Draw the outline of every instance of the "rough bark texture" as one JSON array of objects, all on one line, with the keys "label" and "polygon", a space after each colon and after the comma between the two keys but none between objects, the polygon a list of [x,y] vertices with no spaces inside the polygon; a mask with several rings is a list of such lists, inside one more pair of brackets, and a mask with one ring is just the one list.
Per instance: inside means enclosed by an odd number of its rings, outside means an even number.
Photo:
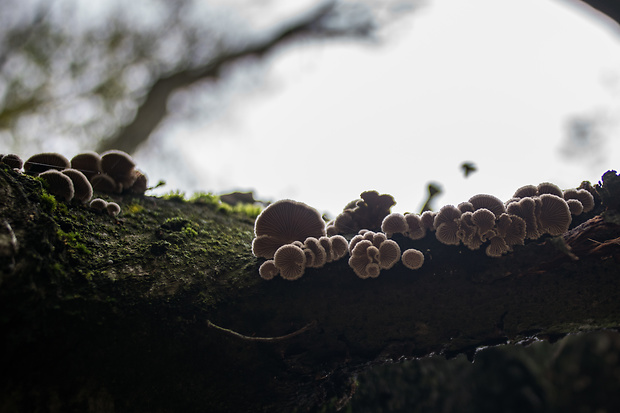
[{"label": "rough bark texture", "polygon": [[403,248],[416,247],[426,253],[426,264],[415,273],[398,264],[375,279],[362,280],[355,276],[344,259],[320,269],[311,269],[298,281],[262,280],[258,275],[259,260],[251,255],[253,219],[220,211],[213,204],[151,197],[120,196],[115,199],[124,209],[119,219],[95,213],[80,205],[59,203],[43,191],[40,181],[0,166],[0,327],[2,337],[0,411],[188,412],[217,411],[306,411],[344,403],[353,390],[353,376],[369,365],[404,358],[473,353],[478,347],[538,338],[557,338],[573,332],[620,328],[620,230],[618,208],[619,183],[615,173],[606,173],[601,203],[590,215],[581,217],[567,234],[530,243],[501,258],[487,258],[483,253],[440,244],[431,236],[419,241],[397,239]]}]

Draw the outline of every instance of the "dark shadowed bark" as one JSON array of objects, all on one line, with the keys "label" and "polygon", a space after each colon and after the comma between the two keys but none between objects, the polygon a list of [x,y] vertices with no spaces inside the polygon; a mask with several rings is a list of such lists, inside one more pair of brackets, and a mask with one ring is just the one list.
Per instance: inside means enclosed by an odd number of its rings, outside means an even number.
[{"label": "dark shadowed bark", "polygon": [[118,219],[95,213],[80,205],[58,203],[41,191],[41,181],[16,173],[5,166],[0,167],[0,327],[2,337],[0,411],[197,412],[311,411],[327,404],[343,405],[354,389],[353,376],[370,365],[404,358],[472,353],[480,347],[533,339],[555,339],[573,332],[620,328],[620,221],[618,211],[618,177],[609,172],[601,192],[603,201],[590,215],[581,217],[565,235],[529,243],[500,258],[490,258],[480,252],[438,243],[432,236],[416,242],[397,239],[403,248],[412,245],[425,252],[426,262],[418,272],[398,264],[375,279],[358,279],[344,259],[319,269],[309,269],[299,281],[263,280],[258,276],[259,260],[251,255],[253,219],[225,212],[210,203],[132,196],[115,197],[124,210]]}]

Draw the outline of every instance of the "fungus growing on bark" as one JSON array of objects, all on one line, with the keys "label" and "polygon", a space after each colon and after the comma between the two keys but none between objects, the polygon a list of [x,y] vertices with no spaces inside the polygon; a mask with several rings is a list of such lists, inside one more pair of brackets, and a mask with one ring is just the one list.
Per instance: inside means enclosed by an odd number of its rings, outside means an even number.
[{"label": "fungus growing on bark", "polygon": [[133,174],[135,176],[135,180],[133,184],[129,189],[130,192],[137,194],[144,194],[148,188],[148,179],[145,173],[137,169],[134,169]]},{"label": "fungus growing on bark", "polygon": [[342,213],[338,215],[334,221],[334,226],[338,233],[355,233],[362,229],[379,230],[383,219],[390,213],[390,209],[395,203],[393,196],[386,194],[380,194],[376,191],[366,191],[361,194],[361,198],[350,202],[344,209]]},{"label": "fungus growing on bark", "polygon": [[537,195],[538,191],[536,186],[532,185],[525,185],[516,190],[513,196],[513,198],[517,198],[532,197]]},{"label": "fungus growing on bark", "polygon": [[113,178],[106,174],[99,174],[95,175],[90,179],[91,185],[94,191],[102,192],[107,193],[120,193],[119,187],[116,182]]},{"label": "fungus growing on bark", "polygon": [[135,181],[136,177],[133,172],[135,164],[130,155],[125,152],[118,150],[110,150],[101,154],[101,167],[103,172],[110,176],[119,184],[121,184],[123,189],[131,187]]},{"label": "fungus growing on bark", "polygon": [[348,242],[343,236],[339,235],[336,235],[329,237],[331,245],[332,251],[332,260],[334,261],[338,260],[347,255],[348,251]]},{"label": "fungus growing on bark", "polygon": [[457,245],[461,242],[457,234],[459,230],[459,220],[453,220],[451,221],[443,222],[436,228],[435,235],[438,241],[444,244],[449,245]]},{"label": "fungus growing on bark", "polygon": [[120,213],[121,209],[121,208],[117,203],[113,202],[109,202],[106,206],[106,210],[108,214],[109,215],[113,217],[117,216]]},{"label": "fungus growing on bark", "polygon": [[427,228],[423,225],[422,220],[420,215],[414,214],[405,214],[405,219],[408,227],[405,235],[411,239],[416,240],[424,238]]},{"label": "fungus growing on bark", "polygon": [[72,158],[70,162],[71,168],[79,170],[89,179],[90,179],[95,175],[102,173],[101,160],[101,156],[97,153],[92,151],[88,151],[76,155]]},{"label": "fungus growing on bark", "polygon": [[79,170],[70,168],[62,171],[62,173],[68,176],[71,180],[73,184],[74,190],[74,198],[83,203],[87,202],[91,199],[93,194],[93,190],[91,185],[86,176]]},{"label": "fungus growing on bark", "polygon": [[445,205],[439,210],[437,214],[434,218],[433,225],[436,231],[440,225],[446,223],[457,221],[461,217],[462,213],[458,208],[452,205]]},{"label": "fungus growing on bark", "polygon": [[494,257],[501,257],[505,253],[509,251],[508,246],[502,237],[496,236],[490,239],[490,243],[487,247],[485,251],[487,256]]},{"label": "fungus growing on bark", "polygon": [[406,249],[402,254],[401,260],[404,266],[410,269],[415,270],[421,268],[424,262],[424,254],[420,251],[416,249]]},{"label": "fungus growing on bark", "polygon": [[483,242],[479,234],[478,227],[474,223],[472,219],[473,213],[468,211],[462,214],[458,224],[457,236],[459,240],[471,250],[475,250],[479,249]]},{"label": "fungus growing on bark", "polygon": [[66,175],[54,169],[52,169],[39,174],[40,179],[41,178],[48,184],[49,192],[62,200],[70,202],[74,195],[74,189],[72,180]]},{"label": "fungus growing on bark", "polygon": [[279,271],[275,264],[274,260],[266,260],[259,268],[259,274],[262,278],[266,280],[270,280],[274,278],[275,276],[279,274]]},{"label": "fungus growing on bark", "polygon": [[563,191],[556,185],[552,183],[548,182],[542,182],[544,183],[540,183],[537,187],[537,195],[547,194],[551,194],[557,196],[561,198],[563,197]]},{"label": "fungus growing on bark", "polygon": [[408,232],[409,227],[404,215],[400,213],[391,213],[384,218],[381,225],[381,231],[385,233],[387,237],[391,237],[393,234],[397,233],[402,234]]},{"label": "fungus growing on bark", "polygon": [[312,252],[312,261],[308,261],[306,255],[306,267],[310,267],[317,268],[322,267],[327,261],[327,253],[325,249],[321,244],[317,238],[313,237],[309,237],[305,239],[304,244],[303,251],[308,250]]},{"label": "fungus growing on bark", "polygon": [[485,208],[481,208],[472,213],[472,221],[478,228],[478,232],[481,237],[486,240],[485,235],[494,228],[496,219],[495,214],[491,211]]},{"label": "fungus growing on bark", "polygon": [[55,170],[60,171],[64,169],[70,168],[70,161],[61,154],[49,152],[51,153],[40,153],[32,156],[24,163],[24,172],[32,175],[36,175],[49,170]]},{"label": "fungus growing on bark", "polygon": [[470,203],[471,202],[466,201],[458,204],[457,207],[462,213],[467,212],[474,212],[475,210],[474,206]]},{"label": "fungus growing on bark", "polygon": [[97,211],[101,211],[105,210],[108,203],[104,200],[100,198],[95,198],[90,201],[89,206],[90,208],[95,210]]},{"label": "fungus growing on bark", "polygon": [[546,193],[541,195],[540,196],[540,210],[538,216],[539,227],[545,232],[555,236],[565,233],[568,229],[571,221],[571,214],[568,205],[564,199],[556,195]]},{"label": "fungus growing on bark", "polygon": [[[374,277],[378,276],[378,272],[375,276],[375,270],[378,266],[378,262],[374,260],[376,254],[372,249],[377,250],[377,248],[373,246],[371,241],[367,240],[362,240],[357,242],[351,252],[351,255],[348,262],[349,265],[359,277],[364,279],[370,277]],[[369,268],[369,264],[373,264],[375,265]]]},{"label": "fungus growing on bark", "polygon": [[473,206],[475,210],[485,208],[489,210],[498,216],[505,212],[505,207],[503,202],[498,198],[492,195],[486,194],[479,194],[471,197],[469,201]]},{"label": "fungus growing on bark", "polygon": [[14,154],[8,154],[6,155],[0,155],[0,159],[2,163],[9,165],[12,168],[19,170],[21,170],[23,166],[23,162],[22,160],[18,155]]},{"label": "fungus growing on bark", "polygon": [[566,201],[569,207],[570,213],[575,216],[580,215],[583,211],[583,206],[581,202],[580,202],[576,199],[567,199]]},{"label": "fungus growing on bark", "polygon": [[388,240],[384,233],[362,230],[361,232],[352,239],[349,245],[350,256],[349,261],[349,265],[360,278],[377,277],[380,269],[390,269],[400,258],[400,248],[396,242],[392,240]]},{"label": "fungus growing on bark", "polygon": [[389,269],[393,267],[400,259],[401,251],[399,245],[395,241],[391,240],[386,240],[380,244],[378,249],[379,253],[378,257],[379,259],[379,265],[381,269]]},{"label": "fungus growing on bark", "polygon": [[295,280],[301,277],[305,270],[306,260],[306,256],[301,248],[296,245],[290,244],[285,244],[278,248],[274,255],[274,263],[280,272],[281,277],[288,280]]},{"label": "fungus growing on bark", "polygon": [[577,200],[582,204],[583,210],[582,212],[587,212],[591,211],[594,207],[594,198],[590,192],[584,189],[570,189],[563,192],[563,197],[567,202],[570,200]]},{"label": "fungus growing on bark", "polygon": [[424,229],[429,230],[434,230],[434,223],[435,217],[437,213],[430,211],[425,211],[420,215],[421,225]]},{"label": "fungus growing on bark", "polygon": [[304,241],[309,237],[319,238],[326,235],[324,222],[317,210],[303,203],[285,199],[272,203],[263,210],[256,219],[254,229],[255,237],[253,241],[252,248],[254,255],[266,258],[273,258],[274,254],[279,247],[285,244],[289,244],[295,241]]},{"label": "fungus growing on bark", "polygon": [[542,235],[539,229],[538,221],[536,215],[536,203],[532,197],[525,197],[517,202],[512,202],[507,207],[507,213],[511,215],[515,215],[520,217],[525,221],[526,237],[528,239],[537,239]]}]

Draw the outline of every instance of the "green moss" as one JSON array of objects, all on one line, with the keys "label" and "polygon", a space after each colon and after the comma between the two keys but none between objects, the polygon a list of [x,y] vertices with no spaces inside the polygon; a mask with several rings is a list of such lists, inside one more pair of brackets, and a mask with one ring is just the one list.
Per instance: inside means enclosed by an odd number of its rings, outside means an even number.
[{"label": "green moss", "polygon": [[134,204],[127,205],[123,211],[125,215],[132,214],[138,214],[144,212],[145,208],[141,205],[136,203],[132,203]]},{"label": "green moss", "polygon": [[78,233],[74,232],[66,232],[61,229],[58,229],[57,232],[58,237],[68,248],[70,252],[77,252],[77,253],[90,255],[91,251],[84,245],[82,237]]},{"label": "green moss", "polygon": [[186,196],[185,192],[177,190],[175,190],[161,196],[163,199],[172,201],[177,202],[185,202],[186,200]]},{"label": "green moss", "polygon": [[195,203],[214,206],[218,206],[220,203],[220,197],[214,194],[205,192],[196,192],[190,199],[190,201]]},{"label": "green moss", "polygon": [[46,190],[42,190],[40,197],[40,204],[42,209],[46,212],[51,213],[55,212],[55,211],[57,207],[57,202],[55,197],[47,192]]}]

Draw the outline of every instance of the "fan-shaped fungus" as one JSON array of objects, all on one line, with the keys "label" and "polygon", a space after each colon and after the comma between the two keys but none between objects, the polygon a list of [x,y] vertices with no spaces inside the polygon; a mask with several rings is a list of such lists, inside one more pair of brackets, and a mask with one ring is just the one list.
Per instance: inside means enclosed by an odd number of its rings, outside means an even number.
[{"label": "fan-shaped fungus", "polygon": [[110,150],[101,154],[101,167],[104,173],[112,177],[117,183],[121,184],[123,188],[128,188],[132,186],[135,181],[136,177],[132,172],[135,166],[134,162],[130,155],[120,150]]},{"label": "fan-shaped fungus", "polygon": [[551,235],[558,235],[562,234],[568,230],[571,220],[571,214],[568,205],[564,199],[556,195],[550,194],[542,194],[540,197],[540,211],[538,217],[538,222],[541,229]]},{"label": "fan-shaped fungus", "polygon": [[274,261],[275,265],[279,270],[282,277],[288,280],[294,280],[300,278],[303,274],[305,270],[306,257],[302,249],[295,245],[291,244],[286,244],[278,248],[274,255]]},{"label": "fan-shaped fungus", "polygon": [[95,198],[90,201],[89,206],[90,208],[98,211],[102,211],[106,209],[108,202],[100,198]]},{"label": "fan-shaped fungus", "polygon": [[591,211],[594,207],[594,198],[590,192],[584,189],[571,189],[564,191],[563,196],[565,200],[573,199],[577,200],[582,204],[583,210],[582,212],[587,212]]},{"label": "fan-shaped fungus", "polygon": [[498,216],[505,212],[505,207],[503,202],[498,198],[492,195],[486,194],[479,194],[471,197],[469,201],[473,206],[475,210],[485,208],[489,210]]},{"label": "fan-shaped fungus", "polygon": [[113,217],[118,215],[120,213],[121,209],[121,208],[117,203],[113,202],[109,202],[108,204],[107,202],[106,209],[108,214]]},{"label": "fan-shaped fungus", "polygon": [[304,250],[307,249],[312,251],[314,259],[311,263],[307,261],[306,264],[307,267],[312,267],[316,268],[321,267],[327,262],[327,255],[326,251],[317,238],[313,237],[307,237],[304,242]]},{"label": "fan-shaped fungus", "polygon": [[343,236],[339,235],[330,236],[330,240],[332,249],[332,260],[336,261],[345,256],[348,252],[348,242]]},{"label": "fan-shaped fungus", "polygon": [[102,192],[107,193],[116,193],[120,192],[119,188],[120,188],[113,178],[106,174],[93,175],[90,179],[91,184],[94,191]]},{"label": "fan-shaped fungus", "polygon": [[32,156],[24,163],[24,172],[32,175],[36,175],[51,169],[59,171],[65,169],[70,168],[70,163],[68,159],[59,153],[49,152],[51,153],[40,153]]},{"label": "fan-shaped fungus", "polygon": [[416,249],[408,249],[403,252],[401,259],[404,266],[408,268],[413,270],[421,268],[424,262],[424,254],[420,251]]},{"label": "fan-shaped fungus", "polygon": [[478,233],[482,236],[494,228],[495,224],[495,214],[491,211],[485,208],[481,208],[472,213],[472,221],[478,228]]},{"label": "fan-shaped fungus", "polygon": [[544,183],[540,183],[537,187],[537,193],[538,195],[547,194],[551,194],[559,197],[563,197],[563,191],[556,185],[552,183],[548,182],[542,182]]},{"label": "fan-shaped fungus", "polygon": [[393,267],[400,259],[401,251],[399,245],[395,241],[391,240],[386,240],[380,244],[379,249],[379,266],[383,269],[389,269]]},{"label": "fan-shaped fungus", "polygon": [[458,208],[452,205],[444,205],[438,212],[434,219],[434,223],[433,223],[435,230],[442,224],[458,220],[461,217],[462,213]]},{"label": "fan-shaped fungus", "polygon": [[254,232],[256,237],[253,241],[252,250],[254,255],[266,258],[271,258],[279,246],[297,241],[304,241],[309,237],[319,238],[325,235],[325,224],[318,211],[303,203],[285,199],[272,203],[263,210],[257,218],[255,222]]},{"label": "fan-shaped fungus", "polygon": [[435,234],[437,240],[444,244],[449,245],[457,245],[461,242],[457,234],[459,227],[459,220],[453,220],[447,222],[441,223],[437,228]]},{"label": "fan-shaped fungus", "polygon": [[74,194],[74,189],[72,180],[67,176],[55,169],[51,169],[40,174],[38,176],[47,182],[50,193],[63,200],[69,202],[73,198]]},{"label": "fan-shaped fungus", "polygon": [[422,239],[426,234],[426,229],[422,222],[420,215],[414,214],[405,214],[405,218],[408,228],[404,235],[414,240]]},{"label": "fan-shaped fungus", "polygon": [[74,198],[83,203],[87,202],[92,198],[93,194],[93,190],[91,185],[86,176],[79,170],[70,168],[62,171],[62,173],[68,176],[72,181],[74,189]]},{"label": "fan-shaped fungus", "polygon": [[583,212],[583,208],[584,209],[582,204],[579,200],[575,199],[567,199],[566,201],[569,207],[570,213],[575,216],[579,215]]},{"label": "fan-shaped fungus", "polygon": [[0,156],[1,162],[8,165],[12,168],[16,169],[21,170],[23,166],[23,162],[22,160],[18,155],[14,154],[6,154],[8,155],[4,155]]},{"label": "fan-shaped fungus", "polygon": [[275,276],[279,274],[279,271],[275,264],[274,260],[266,260],[259,268],[259,274],[262,278],[266,280],[270,280],[274,278]]},{"label": "fan-shaped fungus", "polygon": [[537,195],[537,187],[533,185],[525,185],[516,190],[513,196],[513,198],[517,198],[532,197]]},{"label": "fan-shaped fungus", "polygon": [[504,239],[498,236],[490,238],[490,243],[487,247],[485,251],[487,256],[494,257],[499,257],[509,250],[508,246],[504,240]]},{"label": "fan-shaped fungus", "polygon": [[393,234],[397,233],[401,234],[408,231],[408,225],[404,215],[400,213],[391,213],[384,218],[381,225],[381,231],[385,233],[387,237],[391,237]]},{"label": "fan-shaped fungus", "polygon": [[101,158],[99,154],[92,151],[82,153],[78,154],[73,157],[70,162],[71,168],[79,170],[89,179],[90,179],[95,175],[102,173],[101,162]]}]

